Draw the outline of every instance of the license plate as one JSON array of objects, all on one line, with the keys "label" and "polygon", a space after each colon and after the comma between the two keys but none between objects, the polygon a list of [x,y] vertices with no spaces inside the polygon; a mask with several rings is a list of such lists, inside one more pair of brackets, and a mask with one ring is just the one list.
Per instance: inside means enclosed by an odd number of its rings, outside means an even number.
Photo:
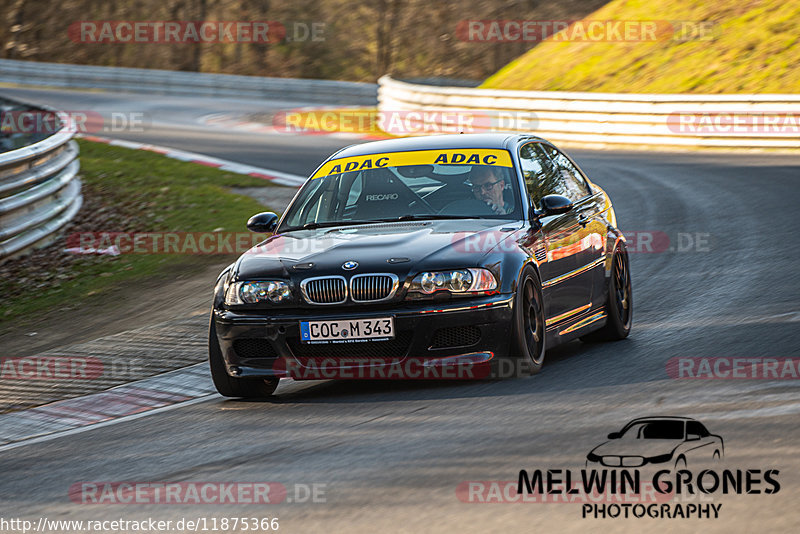
[{"label": "license plate", "polygon": [[316,321],[300,321],[301,343],[348,343],[375,340],[386,340],[395,338],[394,326],[392,317],[344,320]]}]

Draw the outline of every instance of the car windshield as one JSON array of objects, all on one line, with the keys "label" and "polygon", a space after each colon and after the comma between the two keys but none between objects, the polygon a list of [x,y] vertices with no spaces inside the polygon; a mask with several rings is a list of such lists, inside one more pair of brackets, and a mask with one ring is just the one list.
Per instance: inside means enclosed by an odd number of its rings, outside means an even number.
[{"label": "car windshield", "polygon": [[679,439],[684,439],[684,421],[662,420],[650,421],[633,424],[624,431],[622,438],[631,440],[636,439],[668,439],[672,440]]},{"label": "car windshield", "polygon": [[[400,220],[477,218],[514,219],[521,218],[521,204],[518,185],[508,152],[500,150],[480,150],[461,152],[439,150],[382,154],[333,160],[325,164],[305,185],[286,213],[281,231],[296,229]],[[416,161],[435,161],[438,153],[439,163],[415,163]],[[400,163],[414,163],[391,165],[394,160]]]}]

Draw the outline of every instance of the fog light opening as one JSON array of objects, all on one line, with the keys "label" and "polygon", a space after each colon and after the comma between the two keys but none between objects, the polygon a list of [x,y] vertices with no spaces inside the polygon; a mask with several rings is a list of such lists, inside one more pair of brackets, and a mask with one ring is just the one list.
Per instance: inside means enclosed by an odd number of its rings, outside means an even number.
[{"label": "fog light opening", "polygon": [[440,367],[466,365],[476,365],[486,363],[492,360],[495,355],[491,352],[475,352],[477,353],[472,353],[447,357],[431,359],[426,359],[423,363],[423,367]]}]

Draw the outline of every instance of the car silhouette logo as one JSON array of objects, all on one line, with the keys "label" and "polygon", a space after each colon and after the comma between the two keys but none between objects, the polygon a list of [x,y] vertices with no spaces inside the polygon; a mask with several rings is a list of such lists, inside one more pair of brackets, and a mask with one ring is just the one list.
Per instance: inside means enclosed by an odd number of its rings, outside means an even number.
[{"label": "car silhouette logo", "polygon": [[710,433],[702,423],[689,417],[666,417],[650,417],[635,419],[627,424],[618,432],[609,433],[607,441],[595,447],[587,456],[587,467],[593,466],[636,468],[651,464],[662,464],[669,468],[686,469],[688,463],[720,461],[725,453],[722,437]]},{"label": "car silhouette logo", "polygon": [[341,267],[345,270],[353,270],[358,267],[358,263],[354,261],[346,261]]}]

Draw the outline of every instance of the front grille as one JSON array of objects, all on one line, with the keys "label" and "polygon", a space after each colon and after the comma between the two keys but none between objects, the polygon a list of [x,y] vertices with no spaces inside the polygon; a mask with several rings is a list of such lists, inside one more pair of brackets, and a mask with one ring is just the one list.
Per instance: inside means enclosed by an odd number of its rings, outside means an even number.
[{"label": "front grille", "polygon": [[439,349],[459,347],[466,347],[474,345],[481,339],[481,332],[479,328],[475,326],[465,326],[461,327],[439,328],[434,334],[430,349]]},{"label": "front grille", "polygon": [[306,301],[312,304],[337,304],[345,302],[347,295],[347,286],[344,277],[338,276],[333,276],[329,277],[311,278],[301,281],[301,291]]},{"label": "front grille", "polygon": [[252,358],[277,358],[277,354],[272,344],[267,339],[255,338],[242,338],[234,340],[233,345],[234,350],[239,358],[247,359]]},{"label": "front grille", "polygon": [[398,277],[392,274],[366,274],[353,276],[350,282],[350,289],[351,299],[355,302],[371,302],[384,300],[392,297],[396,289],[398,281]]},{"label": "front grille", "polygon": [[639,467],[645,464],[644,458],[640,456],[622,456],[621,459],[621,467]]},{"label": "front grille", "polygon": [[299,338],[288,338],[287,343],[294,356],[301,358],[322,358],[326,357],[339,358],[403,358],[408,351],[413,335],[413,331],[398,332],[394,339],[382,341],[369,341],[349,343],[323,344],[307,344],[301,343]]}]

